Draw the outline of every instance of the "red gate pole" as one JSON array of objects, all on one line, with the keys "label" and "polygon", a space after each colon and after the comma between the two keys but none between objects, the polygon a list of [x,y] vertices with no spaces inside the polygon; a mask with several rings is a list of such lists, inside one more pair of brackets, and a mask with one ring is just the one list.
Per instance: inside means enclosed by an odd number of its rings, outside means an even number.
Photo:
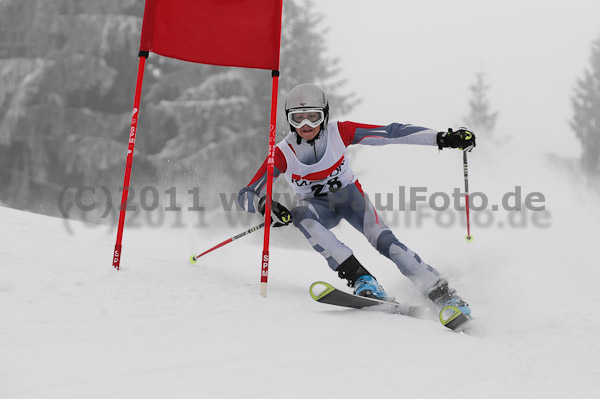
[{"label": "red gate pole", "polygon": [[277,104],[278,87],[279,71],[273,69],[272,74],[273,79],[272,84],[271,118],[269,140],[269,146],[267,164],[267,188],[265,210],[265,224],[263,248],[261,263],[261,272],[260,295],[266,298],[267,294],[268,268],[269,266],[269,249],[271,218],[271,205],[274,167],[274,163],[276,128]]},{"label": "red gate pole", "polygon": [[145,62],[149,55],[148,51],[140,51],[139,56],[139,62],[137,79],[131,125],[129,135],[129,139],[123,188],[118,227],[116,242],[113,255],[113,266],[118,270],[120,269],[121,249],[122,238],[125,218],[126,209],[129,187],[131,172],[139,112],[143,78],[145,66]]}]

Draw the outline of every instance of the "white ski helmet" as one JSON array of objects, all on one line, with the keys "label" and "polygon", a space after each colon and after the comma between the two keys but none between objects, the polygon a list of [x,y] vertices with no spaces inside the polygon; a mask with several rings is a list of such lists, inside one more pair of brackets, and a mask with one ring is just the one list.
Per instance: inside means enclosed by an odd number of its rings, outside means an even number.
[{"label": "white ski helmet", "polygon": [[[301,110],[320,110],[324,114],[320,124],[323,130],[328,121],[328,116],[329,107],[328,100],[323,90],[315,84],[311,83],[303,83],[293,88],[287,96],[285,103],[286,118],[290,124],[291,131],[295,131],[295,128],[290,121],[290,111]],[[310,123],[311,127],[316,127]],[[309,122],[307,119],[305,122]]]}]

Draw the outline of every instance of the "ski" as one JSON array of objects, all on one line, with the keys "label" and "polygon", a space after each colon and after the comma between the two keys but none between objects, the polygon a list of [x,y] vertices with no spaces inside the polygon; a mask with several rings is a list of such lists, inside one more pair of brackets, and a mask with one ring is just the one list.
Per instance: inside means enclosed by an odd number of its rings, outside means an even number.
[{"label": "ski", "polygon": [[466,330],[468,327],[468,322],[473,318],[469,315],[464,314],[461,310],[454,306],[448,306],[441,309],[439,316],[440,322],[446,327],[453,330],[460,331]]},{"label": "ski", "polygon": [[387,313],[398,314],[419,318],[425,318],[429,308],[422,306],[413,306],[392,301],[387,301],[371,298],[359,296],[342,291],[325,282],[319,281],[312,284],[310,288],[310,294],[313,299],[318,302],[332,305],[357,309],[370,308],[374,310],[382,311]]},{"label": "ski", "polygon": [[[388,313],[397,314],[418,318],[429,318],[430,308],[426,306],[414,306],[393,301],[387,301],[354,295],[338,289],[326,282],[319,281],[313,283],[310,287],[310,295],[315,301],[326,304],[343,307],[358,309],[368,308]],[[466,315],[460,311],[457,307],[451,306],[442,308],[439,314],[439,321],[446,327],[452,330],[459,331],[464,331],[468,330],[470,324],[468,322],[472,319],[470,315]]]}]

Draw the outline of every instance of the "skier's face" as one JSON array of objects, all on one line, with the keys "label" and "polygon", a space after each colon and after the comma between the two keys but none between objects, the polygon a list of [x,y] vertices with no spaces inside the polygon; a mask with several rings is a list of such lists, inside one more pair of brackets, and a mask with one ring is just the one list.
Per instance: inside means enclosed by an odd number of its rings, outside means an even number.
[{"label": "skier's face", "polygon": [[301,127],[302,128],[297,128],[296,130],[299,135],[304,139],[308,141],[309,140],[311,140],[317,136],[320,130],[320,126],[318,126],[314,128],[312,128],[306,124]]}]

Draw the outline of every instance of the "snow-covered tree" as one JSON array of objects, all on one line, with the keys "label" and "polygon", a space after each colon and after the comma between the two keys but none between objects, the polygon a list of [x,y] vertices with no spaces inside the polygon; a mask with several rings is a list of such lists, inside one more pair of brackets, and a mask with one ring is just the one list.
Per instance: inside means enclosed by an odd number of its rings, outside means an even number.
[{"label": "snow-covered tree", "polygon": [[[284,4],[281,56],[281,69],[282,75],[280,88],[283,95],[300,83],[311,82],[321,85],[328,96],[333,117],[337,114],[343,114],[351,110],[358,102],[354,95],[343,91],[346,81],[339,76],[341,72],[340,60],[328,54],[327,41],[328,28],[322,27],[324,16],[315,11],[314,2],[310,0],[285,1]],[[285,117],[277,119],[285,122]]]},{"label": "snow-covered tree", "polygon": [[[56,205],[56,195],[64,185],[110,185],[116,191],[122,181],[137,69],[137,58],[144,5],[144,0],[0,0],[0,201],[15,207],[37,209],[41,198],[49,198],[48,204]],[[207,194],[214,196],[214,189],[231,192],[244,184],[266,156],[270,107],[271,77],[269,71],[192,64],[151,54],[146,68],[131,185],[144,185],[149,181],[174,185],[211,187]],[[335,79],[339,72],[336,61],[327,55],[321,20],[310,1],[290,0],[284,2],[279,110],[286,92],[298,82],[320,82],[329,93],[336,110],[348,110],[352,105],[352,97],[339,95],[344,82]],[[280,114],[280,127],[286,126]]]},{"label": "snow-covered tree", "polygon": [[135,0],[104,1],[84,0],[3,0],[0,5],[0,146],[0,197],[9,204],[20,207],[34,207],[50,188],[56,191],[66,184],[90,184],[105,183],[107,170],[122,168],[128,116],[135,79],[135,65],[131,63],[131,55],[138,43],[143,3]]},{"label": "snow-covered tree", "polygon": [[[160,101],[156,107],[174,118],[179,127],[177,132],[153,158],[164,172],[163,178],[171,182],[180,179],[185,184],[212,188],[208,191],[234,192],[247,183],[267,154],[271,96],[271,75],[268,71],[204,66],[190,66],[190,71],[211,71],[210,76],[199,76],[188,86],[183,88],[179,96],[171,101]],[[283,110],[283,102],[288,91],[297,84],[305,82],[317,82],[328,92],[333,114],[349,111],[356,102],[353,96],[341,92],[345,82],[338,78],[340,70],[337,60],[327,54],[326,41],[326,32],[322,27],[322,16],[317,13],[311,0],[290,0],[284,2],[282,27],[280,76],[277,133],[289,129]],[[173,165],[173,159],[180,160]]]},{"label": "snow-covered tree", "polygon": [[485,73],[481,71],[476,74],[475,82],[470,86],[471,96],[469,103],[470,110],[468,115],[464,117],[464,124],[478,134],[489,138],[493,137],[496,121],[498,116],[498,112],[492,112],[489,99],[488,98],[488,91],[490,87],[486,82]]},{"label": "snow-covered tree", "polygon": [[581,164],[584,171],[592,176],[600,177],[600,37],[591,44],[590,67],[584,73],[583,77],[578,79],[572,101],[574,114],[570,124],[576,136],[581,142],[583,149],[581,160]]}]

